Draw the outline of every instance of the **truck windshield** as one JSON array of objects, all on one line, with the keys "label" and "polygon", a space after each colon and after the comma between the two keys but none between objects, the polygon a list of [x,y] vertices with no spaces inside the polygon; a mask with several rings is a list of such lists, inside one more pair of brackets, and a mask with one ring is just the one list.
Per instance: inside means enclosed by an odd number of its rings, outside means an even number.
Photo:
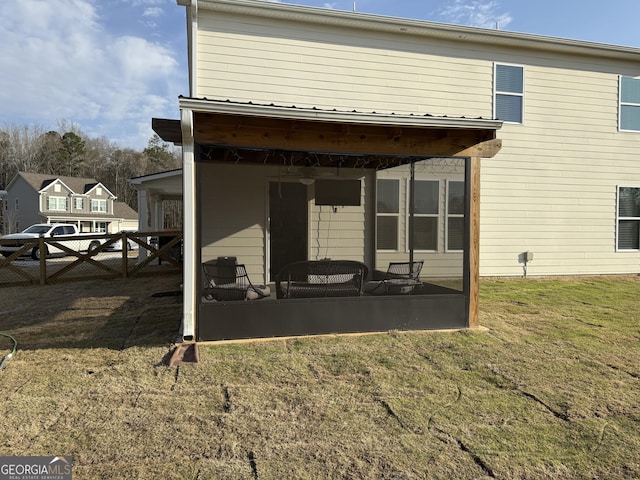
[{"label": "truck windshield", "polygon": [[46,233],[51,227],[46,225],[33,225],[23,231],[23,233],[27,233],[40,234]]}]

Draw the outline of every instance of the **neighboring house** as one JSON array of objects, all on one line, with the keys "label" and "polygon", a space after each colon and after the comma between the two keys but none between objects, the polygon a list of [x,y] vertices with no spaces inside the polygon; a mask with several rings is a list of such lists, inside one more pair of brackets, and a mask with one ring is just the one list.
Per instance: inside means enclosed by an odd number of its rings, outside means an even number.
[{"label": "neighboring house", "polygon": [[[414,327],[435,328],[434,318],[448,315],[434,303],[436,298],[386,297],[383,303],[364,297],[353,303],[333,301],[298,308],[283,301],[238,306],[203,303],[198,264],[223,256],[238,257],[258,283],[274,282],[283,264],[300,259],[353,259],[382,271],[391,260],[423,259],[425,283],[451,287],[464,295],[464,326],[477,325],[477,276],[499,276],[638,273],[640,259],[640,49],[548,37],[250,0],[177,0],[187,11],[190,93],[180,99],[180,121],[154,119],[154,129],[163,139],[183,145],[185,221],[185,336],[206,339]],[[340,198],[353,198],[349,180],[359,180],[360,202],[324,198],[319,180],[335,180],[333,190],[345,190]],[[322,327],[322,315],[341,315],[346,323]],[[455,294],[440,304],[457,310]],[[269,327],[257,327],[266,314]],[[307,328],[293,328],[297,317]],[[446,327],[461,324],[452,317]],[[353,321],[367,314],[371,321]],[[405,319],[395,323],[385,317]]]},{"label": "neighboring house", "polygon": [[160,231],[165,229],[163,203],[167,200],[182,201],[183,190],[182,173],[181,169],[166,171],[138,177],[130,178],[129,183],[136,189],[138,196],[138,206],[140,231]]},{"label": "neighboring house", "polygon": [[108,188],[94,179],[18,172],[6,187],[7,193],[4,197],[4,219],[3,232],[8,233],[20,231],[35,223],[74,223],[83,232],[93,232],[114,233],[124,230],[138,230],[137,213],[123,202],[117,202],[115,197]]}]

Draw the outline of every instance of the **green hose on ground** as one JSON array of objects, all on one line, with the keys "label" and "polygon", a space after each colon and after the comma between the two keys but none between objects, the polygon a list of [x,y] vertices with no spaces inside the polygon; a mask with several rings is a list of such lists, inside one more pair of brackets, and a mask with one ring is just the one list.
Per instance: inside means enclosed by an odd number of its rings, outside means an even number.
[{"label": "green hose on ground", "polygon": [[7,361],[12,358],[15,354],[17,350],[18,343],[16,339],[12,336],[8,334],[2,333],[0,333],[0,337],[1,336],[8,338],[13,341],[13,348],[11,352],[4,356],[4,357],[0,363],[0,372],[4,367]]}]

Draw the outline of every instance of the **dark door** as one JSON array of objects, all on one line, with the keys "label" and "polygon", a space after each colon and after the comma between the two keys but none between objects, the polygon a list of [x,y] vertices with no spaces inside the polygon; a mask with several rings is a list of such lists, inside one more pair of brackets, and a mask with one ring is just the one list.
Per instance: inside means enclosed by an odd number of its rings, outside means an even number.
[{"label": "dark door", "polygon": [[269,186],[270,240],[270,277],[273,282],[280,269],[291,262],[307,260],[308,246],[308,215],[307,186],[297,182],[271,182]]}]

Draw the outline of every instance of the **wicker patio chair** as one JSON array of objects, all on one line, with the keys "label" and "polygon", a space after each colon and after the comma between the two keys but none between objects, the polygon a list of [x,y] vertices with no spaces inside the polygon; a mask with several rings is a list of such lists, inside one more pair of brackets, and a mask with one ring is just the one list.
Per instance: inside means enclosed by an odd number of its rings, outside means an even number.
[{"label": "wicker patio chair", "polygon": [[419,278],[424,262],[423,260],[409,262],[391,262],[383,278],[367,282],[364,286],[364,292],[371,295],[398,295],[411,294],[421,282]]},{"label": "wicker patio chair", "polygon": [[266,285],[256,285],[251,282],[246,270],[245,265],[235,263],[235,259],[231,260],[227,259],[219,259],[203,263],[202,265],[204,280],[203,295],[207,300],[228,301],[257,300],[270,296],[270,288]]}]

